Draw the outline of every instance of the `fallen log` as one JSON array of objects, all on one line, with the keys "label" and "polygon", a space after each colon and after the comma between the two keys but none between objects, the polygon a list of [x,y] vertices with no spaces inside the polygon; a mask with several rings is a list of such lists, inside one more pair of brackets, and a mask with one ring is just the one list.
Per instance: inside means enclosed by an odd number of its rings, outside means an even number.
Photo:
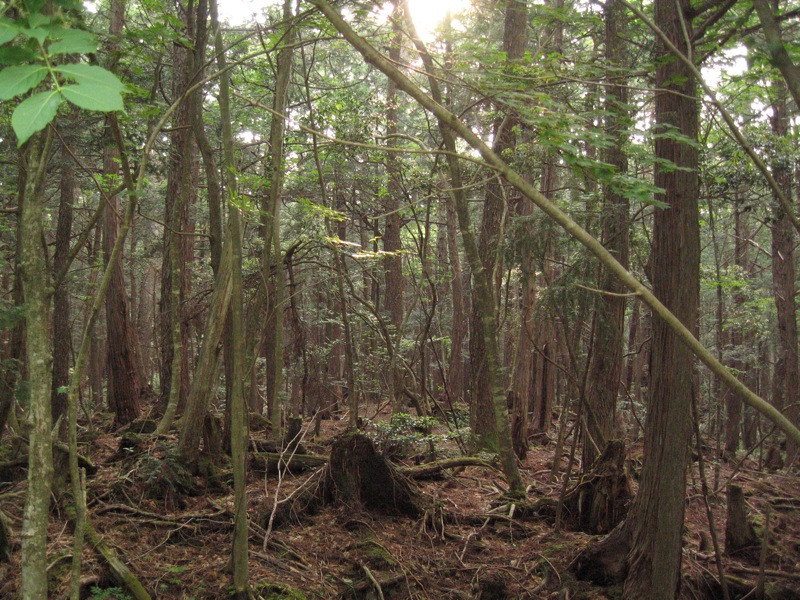
[{"label": "fallen log", "polygon": [[86,522],[84,525],[86,538],[89,542],[103,557],[110,567],[115,580],[129,591],[135,600],[151,600],[151,597],[139,580],[121,560],[117,556],[115,552],[109,547],[90,523]]},{"label": "fallen log", "polygon": [[500,471],[499,466],[493,462],[478,458],[466,456],[461,457],[447,458],[432,462],[413,466],[402,466],[397,468],[398,472],[411,479],[434,479],[442,476],[446,470],[471,466],[485,468]]},{"label": "fallen log", "polygon": [[277,474],[279,470],[287,470],[292,473],[295,473],[315,469],[324,466],[328,463],[328,457],[306,454],[296,454],[269,452],[256,452],[251,455],[250,466],[255,472],[273,474]]}]

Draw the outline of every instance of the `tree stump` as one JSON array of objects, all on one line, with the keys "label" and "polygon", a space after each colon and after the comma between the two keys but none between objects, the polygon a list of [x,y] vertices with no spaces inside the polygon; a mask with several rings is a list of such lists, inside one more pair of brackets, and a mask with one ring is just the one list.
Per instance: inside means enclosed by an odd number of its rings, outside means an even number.
[{"label": "tree stump", "polygon": [[416,518],[425,514],[425,503],[410,481],[393,467],[384,457],[377,452],[371,440],[361,432],[348,432],[334,440],[327,466],[315,473],[294,492],[288,501],[282,502],[273,513],[273,503],[269,498],[262,507],[260,520],[266,525],[270,520],[276,525],[287,520],[296,520],[304,515],[313,515],[323,506],[331,504],[343,505],[354,511],[369,510],[384,514],[397,514]]},{"label": "tree stump", "polygon": [[566,527],[592,534],[604,534],[610,532],[625,516],[632,497],[629,478],[625,468],[625,443],[621,440],[611,440],[601,454],[576,486],[566,494],[563,508]]},{"label": "tree stump", "polygon": [[739,485],[730,484],[727,488],[727,514],[726,529],[725,550],[728,555],[755,554],[760,548],[760,542],[752,525],[748,520],[747,511],[743,490]]},{"label": "tree stump", "polygon": [[364,434],[357,432],[343,434],[336,439],[332,447],[324,484],[326,499],[333,502],[343,504],[356,510],[367,509],[374,510],[383,514],[398,514],[414,517],[420,516],[425,512],[420,507],[420,499],[408,480],[397,472],[382,455],[377,452],[371,440]]}]

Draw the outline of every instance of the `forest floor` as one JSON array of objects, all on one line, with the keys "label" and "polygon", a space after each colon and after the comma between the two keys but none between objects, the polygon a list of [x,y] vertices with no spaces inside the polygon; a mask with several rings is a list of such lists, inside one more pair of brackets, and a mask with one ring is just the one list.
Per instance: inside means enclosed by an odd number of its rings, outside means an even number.
[{"label": "forest floor", "polygon": [[[248,508],[252,523],[250,542],[250,576],[256,598],[485,598],[621,598],[620,587],[604,588],[576,581],[568,566],[592,537],[585,533],[553,530],[553,520],[487,516],[503,493],[501,474],[485,467],[468,467],[448,472],[436,479],[416,482],[424,494],[437,500],[448,519],[430,515],[416,519],[329,506],[296,522],[278,523],[267,533],[273,506],[309,478],[311,471],[277,476],[249,469]],[[227,570],[232,537],[233,492],[229,476],[191,479],[182,488],[180,476],[162,477],[172,467],[164,451],[174,439],[151,440],[135,463],[120,456],[120,435],[96,429],[91,442],[81,447],[99,470],[86,480],[90,522],[156,599],[227,598],[231,579]],[[758,470],[758,454],[736,462],[716,462],[708,448],[705,465],[711,491],[709,499],[720,544],[724,549],[726,484],[733,481],[744,489],[749,517],[762,530],[768,516],[770,538],[764,569],[769,598],[800,598],[800,477],[794,472]],[[716,583],[718,573],[710,537],[705,503],[695,455],[687,492],[681,594],[683,598],[722,598]],[[20,565],[20,530],[25,481],[0,473],[0,519],[4,514],[11,531],[11,558],[0,556],[0,600],[18,597]],[[570,446],[564,445],[559,475],[551,482],[555,434],[533,446],[521,466],[530,499],[559,498]],[[52,515],[48,550],[52,598],[65,598],[69,583],[72,530],[65,501],[56,502]],[[127,598],[98,552],[85,548],[82,583],[86,598]],[[744,598],[759,579],[759,552],[747,556],[724,558],[725,573],[732,583],[732,598]],[[380,447],[390,444],[407,465],[430,459],[428,454],[415,454],[422,436],[369,426]],[[326,457],[335,436],[345,430],[347,421],[326,420],[318,437],[307,436],[303,443],[308,452]],[[641,442],[629,447],[629,462],[634,488],[642,451]],[[434,439],[436,457],[459,454],[452,439]],[[253,431],[254,438],[266,439],[264,432]]]}]

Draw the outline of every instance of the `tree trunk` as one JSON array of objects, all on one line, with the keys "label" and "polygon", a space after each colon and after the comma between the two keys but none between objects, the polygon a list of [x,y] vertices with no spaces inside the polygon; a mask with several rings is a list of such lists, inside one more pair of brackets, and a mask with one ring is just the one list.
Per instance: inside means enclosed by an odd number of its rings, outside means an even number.
[{"label": "tree trunk", "polygon": [[[242,236],[238,206],[231,204],[229,212],[231,260],[231,316],[233,377],[231,399],[231,426],[230,431],[234,485],[234,530],[231,559],[233,574],[233,596],[238,600],[247,600],[251,594],[249,586],[247,504],[246,491],[246,454],[248,439],[248,420],[244,394],[245,356],[243,318],[242,263]],[[220,72],[218,97],[222,129],[223,151],[223,167],[226,177],[228,196],[232,199],[236,198],[237,182],[235,170],[234,143],[230,105],[229,77],[224,45],[219,23],[216,0],[209,2],[217,63]]]},{"label": "tree trunk", "polygon": [[28,437],[29,449],[28,472],[28,488],[25,500],[21,539],[22,548],[21,570],[22,599],[27,600],[41,600],[48,597],[47,552],[47,536],[53,466],[51,395],[52,373],[52,357],[49,326],[50,310],[49,282],[43,224],[45,195],[42,188],[45,176],[52,132],[48,130],[32,137],[24,148],[23,166],[25,173],[20,205],[21,250],[20,269],[26,309],[25,338],[29,380]]},{"label": "tree trunk", "polygon": [[[626,300],[623,294],[625,286],[601,264],[599,289],[607,292],[596,299],[592,339],[593,348],[590,355],[586,394],[587,401],[583,448],[583,469],[589,469],[600,452],[615,435],[616,407],[622,369],[622,354],[624,350],[624,333]],[[628,162],[625,151],[629,119],[627,80],[614,71],[608,78],[605,105],[607,120],[605,128],[613,143],[605,150],[604,162],[614,166],[615,174],[627,175]],[[613,182],[603,184],[602,240],[604,245],[627,270],[628,267],[629,201]],[[616,0],[608,0],[605,5],[605,24],[606,58],[610,66],[625,68],[625,28],[626,11]]]},{"label": "tree trunk", "polygon": [[[795,401],[795,395],[800,386],[800,374],[798,362],[798,334],[796,313],[794,253],[795,236],[791,221],[773,192],[771,231],[772,235],[772,278],[778,330],[778,356],[775,364],[772,387],[772,403],[779,409],[787,408],[788,414],[793,423],[797,424],[800,411]],[[785,85],[778,83],[773,86],[775,97],[772,104],[773,114],[771,119],[772,133],[781,141],[788,135],[788,117]],[[791,197],[792,187],[790,166],[785,163],[785,158],[781,156],[773,160],[772,170],[774,178],[787,197]],[[798,447],[788,439],[786,456],[791,458],[797,455]]]},{"label": "tree trunk", "polygon": [[[629,517],[634,528],[625,591],[626,598],[673,599],[678,590],[685,501],[686,467],[691,430],[693,355],[661,318],[653,322],[650,399],[645,430],[645,448],[639,491]],[[694,76],[684,63],[672,57],[663,43],[659,43],[660,62],[656,74],[655,110],[656,132],[655,152],[659,159],[672,162],[677,169],[656,164],[655,185],[665,191],[659,198],[670,207],[655,210],[653,238],[653,292],[690,331],[697,332],[699,277],[698,151],[695,145],[674,139],[670,132],[675,131],[692,142],[697,139],[699,110]],[[686,0],[655,0],[655,19],[672,42],[684,55],[692,56],[692,48],[687,46],[687,39],[691,39],[690,3]]]},{"label": "tree trunk", "polygon": [[[126,289],[121,260],[114,265],[113,277],[106,298],[106,312],[108,359],[108,406],[114,414],[117,426],[126,424],[139,417],[141,384],[134,353],[135,339],[134,331],[129,320]],[[108,196],[106,200],[103,225],[104,230],[103,241],[105,256],[106,266],[118,235],[118,214],[119,206],[116,196]],[[103,166],[104,176],[115,185],[119,172],[119,150],[107,123],[103,156]],[[124,2],[120,0],[113,0],[111,4],[111,14],[109,32],[112,38],[121,35],[124,18]],[[109,68],[113,69],[114,64],[109,64]]]},{"label": "tree trunk", "polygon": [[[65,442],[67,429],[66,417],[67,407],[67,393],[66,388],[69,384],[72,351],[70,321],[70,307],[68,277],[55,288],[53,299],[53,373],[51,394],[52,408],[52,416],[54,423],[63,416],[59,432],[60,439]],[[62,151],[60,191],[60,199],[55,249],[53,259],[53,274],[59,273],[67,262],[72,228],[73,205],[75,198],[75,183],[72,158]]]},{"label": "tree trunk", "polygon": [[[726,390],[724,396],[727,417],[725,424],[725,452],[727,456],[735,457],[740,443],[743,406],[740,398],[730,390]],[[743,275],[749,272],[747,255],[749,233],[746,223],[746,215],[738,194],[734,206],[734,236],[735,240],[734,259],[734,264]],[[736,318],[730,329],[730,343],[732,348],[749,355],[753,345],[745,345],[744,340],[750,337],[745,331],[739,318]],[[738,357],[731,362],[731,367],[743,375],[745,381],[752,381],[751,362],[748,358],[742,358]],[[734,316],[740,315],[744,307],[745,301],[744,293],[737,287],[733,292]]]},{"label": "tree trunk", "polygon": [[[479,303],[473,303],[472,310],[470,345],[470,358],[472,373],[472,400],[471,421],[476,449],[497,450],[499,441],[494,418],[492,385],[503,385],[503,381],[493,383],[488,372],[484,327],[489,326],[489,320],[484,320]],[[505,226],[506,202],[507,191],[502,188],[508,184],[498,178],[492,178],[486,188],[479,240],[479,255],[490,284],[491,300],[497,307],[501,267],[498,251]],[[519,62],[524,56],[527,39],[527,5],[519,0],[508,0],[505,7],[503,50],[509,63]],[[508,109],[494,123],[495,142],[492,150],[500,156],[513,149],[516,144],[515,128],[520,119],[513,110]],[[498,329],[495,307],[495,321],[492,327]]]},{"label": "tree trunk", "polygon": [[[516,497],[525,497],[525,488],[513,450],[513,444],[501,368],[497,324],[497,309],[492,288],[493,284],[490,274],[483,266],[461,177],[461,171],[457,156],[454,132],[445,120],[440,118],[438,122],[447,156],[452,195],[466,256],[471,270],[474,283],[473,302],[478,308],[474,313],[481,316],[481,328],[488,380],[491,390],[493,430],[496,436],[498,452],[503,471],[509,486],[509,495]],[[429,74],[428,79],[433,100],[441,106],[443,98],[437,80],[433,75],[435,71],[430,55],[417,35],[412,21],[406,18],[406,26]],[[335,25],[341,32],[346,26],[337,17]],[[366,47],[357,47],[362,53],[368,51]],[[326,14],[331,18],[333,13],[326,10]],[[381,70],[389,71],[384,64]],[[479,335],[474,330],[472,335]]]},{"label": "tree trunk", "polygon": [[[693,391],[693,354],[662,318],[654,320],[650,372],[650,400],[645,428],[645,448],[639,490],[626,520],[602,541],[589,547],[576,562],[575,569],[579,577],[607,583],[625,579],[624,596],[631,599],[672,600],[678,592],[685,500],[686,468],[691,430],[691,406]],[[659,66],[656,73],[655,113],[656,119],[656,157],[675,164],[667,169],[657,162],[654,184],[665,191],[658,198],[669,206],[655,209],[652,256],[653,293],[691,331],[697,331],[699,287],[699,218],[697,200],[699,188],[697,147],[674,138],[673,130],[689,140],[697,138],[699,108],[696,100],[694,76],[684,63],[669,56],[669,50],[659,42]],[[691,55],[691,48],[686,45],[692,34],[688,1],[655,0],[655,20],[675,46],[686,55]]]},{"label": "tree trunk", "polygon": [[[404,317],[404,303],[403,298],[404,288],[401,233],[402,221],[400,211],[402,188],[400,167],[397,153],[393,150],[398,149],[398,105],[399,101],[397,84],[389,77],[387,84],[386,133],[386,167],[387,189],[384,210],[386,215],[383,239],[385,280],[385,305],[391,324],[390,337],[385,343],[393,347],[389,349],[390,363],[387,378],[394,413],[404,411],[403,384],[403,375],[398,356],[403,329]],[[394,5],[393,13],[391,19],[392,29],[389,47],[389,59],[398,65],[401,58],[401,2],[398,0]]]},{"label": "tree trunk", "polygon": [[726,491],[727,509],[727,515],[725,533],[725,553],[730,556],[739,555],[745,553],[753,557],[757,556],[760,546],[759,539],[752,525],[748,519],[745,498],[741,486],[729,484]]},{"label": "tree trunk", "polygon": [[[263,212],[262,227],[264,242],[262,257],[262,279],[266,288],[261,291],[266,295],[269,318],[274,320],[274,329],[268,341],[272,353],[266,353],[267,381],[267,394],[273,438],[277,441],[283,440],[282,414],[283,410],[282,392],[284,361],[285,277],[281,247],[280,219],[284,177],[284,137],[289,85],[293,66],[293,46],[295,30],[292,20],[292,4],[290,0],[285,0],[283,7],[284,40],[278,53],[276,79],[270,128],[270,148],[269,177],[270,183],[269,194],[262,208]],[[273,261],[276,266],[274,278],[274,294],[270,292],[269,284]]]},{"label": "tree trunk", "polygon": [[[193,240],[189,235],[189,209],[196,197],[196,175],[198,167],[198,149],[193,131],[199,105],[198,94],[194,93],[182,101],[176,110],[170,137],[164,219],[163,245],[160,304],[160,332],[162,352],[160,374],[160,394],[162,406],[166,406],[164,418],[159,429],[168,428],[178,409],[184,407],[189,390],[188,324],[183,317],[183,305],[190,292],[190,277],[186,261],[190,257]],[[181,97],[194,81],[196,68],[195,51],[185,44],[174,44],[171,92],[173,101]],[[198,17],[194,1],[185,4],[181,2],[176,3],[179,19],[187,39],[195,39],[195,28]]]}]

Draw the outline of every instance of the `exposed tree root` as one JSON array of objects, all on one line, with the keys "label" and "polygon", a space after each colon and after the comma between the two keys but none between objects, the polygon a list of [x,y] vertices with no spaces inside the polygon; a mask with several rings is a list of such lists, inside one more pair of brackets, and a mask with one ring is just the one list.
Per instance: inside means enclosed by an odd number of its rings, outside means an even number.
[{"label": "exposed tree root", "polygon": [[434,479],[442,476],[446,470],[470,466],[481,467],[500,471],[499,467],[496,463],[473,457],[466,456],[462,457],[448,458],[432,462],[413,466],[397,468],[397,471],[405,476],[415,480],[430,479]]},{"label": "exposed tree root", "polygon": [[150,600],[152,599],[139,580],[121,560],[117,556],[115,552],[107,545],[94,528],[88,521],[85,525],[85,530],[86,538],[90,543],[102,556],[110,567],[115,580],[129,591],[135,600]]}]

